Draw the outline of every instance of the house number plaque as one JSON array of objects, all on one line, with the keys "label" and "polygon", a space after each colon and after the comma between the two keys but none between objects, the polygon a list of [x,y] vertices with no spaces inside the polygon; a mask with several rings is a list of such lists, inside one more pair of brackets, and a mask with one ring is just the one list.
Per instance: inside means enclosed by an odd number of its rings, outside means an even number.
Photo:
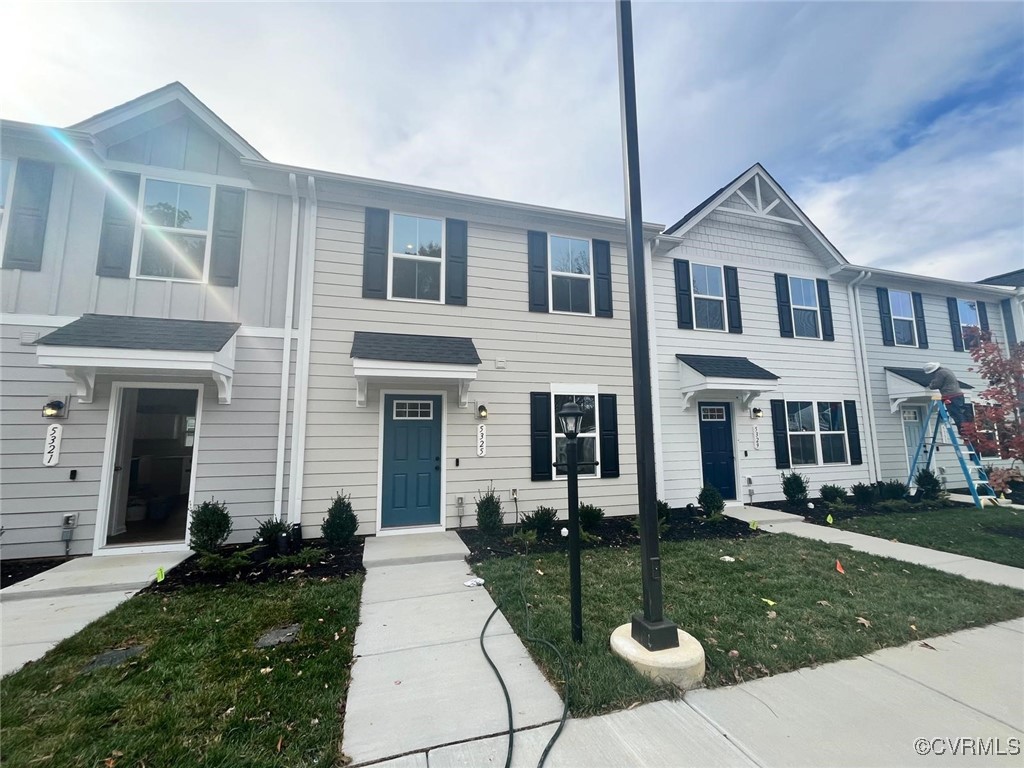
[{"label": "house number plaque", "polygon": [[51,424],[47,426],[45,443],[44,448],[43,462],[44,466],[55,466],[59,463],[60,449],[63,426],[59,424]]},{"label": "house number plaque", "polygon": [[477,437],[476,441],[477,451],[477,456],[482,457],[486,455],[486,424],[477,424]]}]

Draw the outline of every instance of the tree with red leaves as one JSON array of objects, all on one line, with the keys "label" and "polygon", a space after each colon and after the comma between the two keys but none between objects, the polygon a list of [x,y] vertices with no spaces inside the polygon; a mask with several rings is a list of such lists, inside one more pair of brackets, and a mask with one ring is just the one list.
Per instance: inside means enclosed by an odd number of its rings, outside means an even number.
[{"label": "tree with red leaves", "polygon": [[1005,354],[1002,347],[991,339],[990,333],[978,331],[969,349],[976,366],[971,368],[990,384],[979,394],[979,401],[974,403],[974,421],[963,423],[962,433],[982,455],[995,455],[1011,460],[1010,468],[996,470],[990,474],[991,486],[998,491],[1005,491],[1010,481],[1021,479],[1019,465],[1024,463],[1024,343],[1013,344]]}]

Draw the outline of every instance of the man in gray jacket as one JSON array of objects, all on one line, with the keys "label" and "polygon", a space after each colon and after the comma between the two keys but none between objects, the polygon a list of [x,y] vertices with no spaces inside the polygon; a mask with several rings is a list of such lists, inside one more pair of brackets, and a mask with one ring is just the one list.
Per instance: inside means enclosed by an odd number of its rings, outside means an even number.
[{"label": "man in gray jacket", "polygon": [[931,376],[928,389],[938,390],[950,416],[955,423],[959,432],[961,425],[966,419],[965,399],[957,378],[951,370],[942,366],[937,362],[930,362],[923,366],[923,371]]}]

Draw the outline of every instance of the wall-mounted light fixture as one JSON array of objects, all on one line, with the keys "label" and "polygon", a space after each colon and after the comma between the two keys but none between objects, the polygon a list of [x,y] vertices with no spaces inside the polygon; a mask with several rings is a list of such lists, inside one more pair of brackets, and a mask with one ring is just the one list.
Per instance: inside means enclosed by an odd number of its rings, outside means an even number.
[{"label": "wall-mounted light fixture", "polygon": [[481,420],[487,419],[488,415],[488,410],[486,404],[478,404],[477,409],[477,418]]},{"label": "wall-mounted light fixture", "polygon": [[52,419],[59,418],[66,418],[67,414],[67,409],[66,400],[57,399],[55,398],[47,402],[43,407],[41,412],[43,417]]},{"label": "wall-mounted light fixture", "polygon": [[750,409],[750,415],[752,419],[759,419],[763,417],[763,409],[755,407]]}]

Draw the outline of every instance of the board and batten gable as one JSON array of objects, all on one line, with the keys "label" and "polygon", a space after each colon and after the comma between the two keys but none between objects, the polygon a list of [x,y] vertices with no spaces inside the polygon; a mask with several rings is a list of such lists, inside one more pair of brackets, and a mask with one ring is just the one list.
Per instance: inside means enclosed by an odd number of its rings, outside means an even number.
[{"label": "board and batten gable", "polygon": [[[553,506],[566,517],[565,480],[531,481],[531,392],[552,392],[552,384],[564,384],[582,394],[614,394],[617,398],[619,477],[581,479],[580,500],[601,506],[610,515],[636,513],[636,485],[626,261],[622,221],[557,213],[532,215],[498,203],[481,204],[464,199],[396,190],[361,191],[338,183],[320,182],[316,237],[316,251],[302,512],[304,524],[319,523],[335,493],[349,494],[363,534],[378,530],[381,437],[382,393],[443,394],[445,399],[442,517],[445,528],[476,524],[475,500],[492,486],[500,496],[507,521],[513,520],[517,509],[509,494],[518,489],[518,511],[525,514],[540,505]],[[466,304],[363,297],[364,235],[367,207],[405,214],[466,222]],[[612,318],[530,311],[528,242],[529,231],[611,241]],[[356,331],[367,332],[470,337],[482,361],[468,392],[468,407],[459,407],[458,386],[453,383],[405,380],[368,382],[365,407],[358,406],[351,348]],[[476,448],[477,406],[481,403],[488,409],[486,456],[478,457]]]},{"label": "board and batten gable", "polygon": [[[698,416],[700,402],[730,402],[732,410],[737,502],[753,502],[783,499],[780,473],[795,471],[807,476],[813,494],[825,483],[848,485],[870,481],[862,389],[858,383],[857,359],[853,339],[853,326],[846,282],[833,277],[819,253],[815,253],[795,225],[731,212],[736,203],[728,199],[679,236],[681,240],[656,245],[652,259],[653,300],[651,304],[658,387],[656,419],[660,417],[660,480],[662,496],[672,507],[695,503],[704,482]],[[793,465],[791,469],[778,469],[773,442],[772,400],[856,402],[863,464],[852,464],[849,449],[846,462],[839,464]],[[679,327],[676,282],[676,261],[693,264],[736,268],[742,333]],[[742,394],[717,391],[697,392],[685,409],[677,353],[744,357],[779,377],[775,390],[763,392],[750,403],[750,409],[761,409],[762,417],[755,419],[742,404]],[[778,274],[826,281],[831,309],[833,340],[781,336],[775,279]]]},{"label": "board and batten gable", "polygon": [[[864,334],[864,351],[869,379],[881,479],[907,481],[909,470],[908,447],[904,429],[902,407],[893,412],[887,384],[886,368],[922,368],[927,362],[937,362],[953,371],[959,380],[974,388],[964,392],[968,402],[977,399],[988,384],[977,374],[970,352],[955,350],[948,305],[948,298],[985,302],[991,338],[1005,348],[1007,336],[999,301],[1010,294],[994,295],[992,291],[980,291],[967,284],[951,282],[947,287],[913,280],[913,276],[874,275],[857,289]],[[902,291],[920,296],[927,347],[887,344],[883,330],[880,288],[886,291]],[[932,469],[952,488],[963,488],[965,481],[949,441],[940,443]],[[984,464],[1007,465],[1006,461],[985,457]],[[928,405],[920,402],[906,402],[905,407]],[[918,327],[915,331],[915,342],[921,339]]]}]

